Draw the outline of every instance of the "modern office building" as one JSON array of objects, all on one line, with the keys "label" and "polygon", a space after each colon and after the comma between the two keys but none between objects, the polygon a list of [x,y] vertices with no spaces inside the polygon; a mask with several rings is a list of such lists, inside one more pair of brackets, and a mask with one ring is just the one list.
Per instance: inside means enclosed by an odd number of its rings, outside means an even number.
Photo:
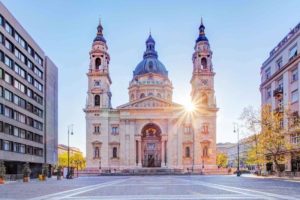
[{"label": "modern office building", "polygon": [[39,173],[43,162],[53,166],[57,161],[58,112],[57,114],[58,94],[58,70],[56,66],[14,17],[0,1],[0,159],[5,161],[7,168],[7,173],[12,174],[20,174],[22,170],[22,166],[25,162],[29,162],[34,176]]},{"label": "modern office building", "polygon": [[[262,65],[261,70],[261,83],[260,88],[262,105],[269,104],[275,112],[283,113],[288,111],[292,115],[294,119],[299,119],[299,93],[300,83],[299,78],[300,64],[300,22],[286,35],[270,53],[269,57],[267,59]],[[284,165],[285,171],[300,171],[300,151],[299,147],[300,141],[300,133],[293,128],[291,121],[287,119],[288,115],[284,115],[284,119],[282,122],[282,126],[289,130],[286,134],[286,139],[290,141],[292,145],[292,149],[289,151],[284,153],[285,161]]]}]

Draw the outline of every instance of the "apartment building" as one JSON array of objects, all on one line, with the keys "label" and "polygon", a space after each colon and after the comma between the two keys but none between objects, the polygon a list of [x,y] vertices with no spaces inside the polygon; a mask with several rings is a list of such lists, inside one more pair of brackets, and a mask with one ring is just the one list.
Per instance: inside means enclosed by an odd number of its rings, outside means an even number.
[{"label": "apartment building", "polygon": [[20,174],[22,171],[22,166],[25,162],[29,162],[34,176],[40,172],[42,164],[46,163],[52,166],[56,164],[57,160],[58,119],[57,112],[58,97],[57,93],[58,89],[58,70],[56,66],[14,17],[0,1],[0,159],[5,161],[8,174]]},{"label": "apartment building", "polygon": [[[260,88],[262,105],[270,104],[274,111],[283,113],[288,109],[294,119],[299,119],[299,98],[300,80],[299,82],[300,60],[300,22],[286,35],[270,53],[266,61],[262,64],[261,71],[261,83]],[[299,147],[300,143],[300,133],[290,128],[289,128],[290,132],[286,133],[286,138],[292,143],[293,147],[291,151],[285,153],[285,171],[300,171],[300,151]],[[282,126],[286,127],[291,125],[286,116],[282,122]]]}]

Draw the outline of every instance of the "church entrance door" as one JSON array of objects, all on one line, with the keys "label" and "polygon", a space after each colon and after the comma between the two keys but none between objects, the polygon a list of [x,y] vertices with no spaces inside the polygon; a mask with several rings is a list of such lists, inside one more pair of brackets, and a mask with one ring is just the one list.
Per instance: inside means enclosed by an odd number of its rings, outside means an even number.
[{"label": "church entrance door", "polygon": [[143,158],[142,162],[142,166],[145,167],[160,167],[161,165],[161,130],[156,124],[150,123],[143,128],[142,133],[142,158]]}]

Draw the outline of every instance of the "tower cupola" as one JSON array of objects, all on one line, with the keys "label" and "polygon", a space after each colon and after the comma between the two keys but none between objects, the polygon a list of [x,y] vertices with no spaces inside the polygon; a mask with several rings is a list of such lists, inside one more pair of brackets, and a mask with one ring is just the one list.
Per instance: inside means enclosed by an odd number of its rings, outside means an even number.
[{"label": "tower cupola", "polygon": [[103,36],[103,27],[101,23],[101,20],[99,20],[99,23],[97,27],[97,34],[94,40],[94,42],[99,41],[106,43],[106,41],[104,37]]},{"label": "tower cupola", "polygon": [[201,23],[199,27],[199,35],[196,41],[196,43],[200,42],[201,41],[207,41],[208,43],[208,40],[205,34],[205,26],[204,26],[202,18],[201,19]]}]

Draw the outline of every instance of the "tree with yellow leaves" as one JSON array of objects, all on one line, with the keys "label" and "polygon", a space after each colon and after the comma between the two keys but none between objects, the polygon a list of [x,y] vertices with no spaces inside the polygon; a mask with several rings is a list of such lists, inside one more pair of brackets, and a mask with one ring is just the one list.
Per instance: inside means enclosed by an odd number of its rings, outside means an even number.
[{"label": "tree with yellow leaves", "polygon": [[217,156],[217,165],[220,167],[227,167],[228,163],[228,156],[226,154],[222,153],[218,153]]},{"label": "tree with yellow leaves", "polygon": [[[252,164],[256,164],[259,169],[262,164],[267,162],[271,162],[275,164],[275,169],[277,172],[281,171],[280,165],[283,161],[283,154],[290,149],[290,142],[285,138],[285,134],[289,131],[287,130],[288,126],[285,128],[283,123],[284,115],[283,109],[279,110],[272,110],[270,105],[266,105],[262,107],[260,115],[257,115],[258,112],[255,112],[251,107],[244,109],[244,111],[241,118],[245,121],[245,126],[250,130],[255,131],[253,136],[251,136],[252,140],[252,147],[249,149],[247,162]],[[260,130],[256,129],[258,125]]]},{"label": "tree with yellow leaves", "polygon": [[[83,154],[77,153],[74,153],[70,154],[69,163],[70,161],[70,167],[78,168],[80,170],[84,169],[86,165],[86,163],[85,158],[81,155]],[[58,155],[58,165],[62,167],[67,167],[68,165],[68,154],[69,153],[65,152]]]}]

